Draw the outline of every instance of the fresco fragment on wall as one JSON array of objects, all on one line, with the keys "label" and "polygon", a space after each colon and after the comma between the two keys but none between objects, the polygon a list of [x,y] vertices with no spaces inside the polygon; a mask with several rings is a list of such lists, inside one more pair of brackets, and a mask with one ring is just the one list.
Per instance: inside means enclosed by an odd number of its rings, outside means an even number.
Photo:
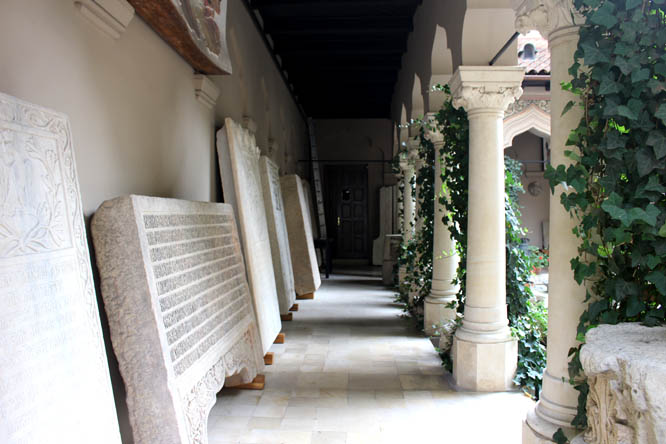
[{"label": "fresco fragment on wall", "polygon": [[226,30],[227,0],[129,0],[136,11],[152,28],[198,72],[206,74],[231,74],[232,68],[226,41]]}]

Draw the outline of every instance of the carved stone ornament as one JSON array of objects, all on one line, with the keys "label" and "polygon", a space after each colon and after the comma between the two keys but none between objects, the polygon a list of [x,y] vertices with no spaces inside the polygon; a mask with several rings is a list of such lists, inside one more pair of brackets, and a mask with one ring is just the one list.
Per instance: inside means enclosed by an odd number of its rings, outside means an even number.
[{"label": "carved stone ornament", "polygon": [[451,87],[454,107],[458,108],[462,107],[469,112],[484,109],[498,111],[504,111],[513,102],[522,95],[521,83],[524,76],[524,71],[522,67],[481,67],[461,66],[454,75],[451,82]]},{"label": "carved stone ornament", "polygon": [[4,444],[58,443],[81,444],[117,444],[121,442],[91,269],[69,121],[64,115],[0,93],[0,304],[0,337],[2,341],[0,348],[0,441]]},{"label": "carved stone ornament", "polygon": [[444,140],[444,136],[438,128],[438,124],[434,113],[428,113],[426,116],[426,131],[425,138],[431,142],[436,145],[442,144]]},{"label": "carved stone ornament", "polygon": [[93,217],[92,230],[106,311],[108,316],[114,350],[125,385],[132,433],[136,444],[168,443],[179,444],[207,444],[207,418],[225,381],[250,382],[263,368],[263,356],[232,208],[228,205],[141,196],[126,196],[104,202]]},{"label": "carved stone ornament", "polygon": [[232,68],[226,38],[227,0],[128,0],[142,18],[177,52],[198,72],[209,75],[231,74]]},{"label": "carved stone ornament", "polygon": [[515,26],[517,31],[524,34],[532,30],[536,30],[547,39],[554,30],[569,27],[576,26],[584,23],[584,18],[574,9],[572,0],[514,0],[516,15]]},{"label": "carved stone ornament", "polygon": [[509,105],[505,113],[505,119],[515,114],[521,113],[531,106],[535,106],[544,112],[550,115],[551,109],[551,100],[517,100]]},{"label": "carved stone ornament", "polygon": [[635,322],[615,325],[602,325],[589,331],[580,356],[590,389],[587,401],[588,428],[583,436],[587,444],[620,444],[635,443],[658,444],[666,443],[666,412],[664,405],[666,392],[666,327],[645,327]]},{"label": "carved stone ornament", "polygon": [[217,133],[217,148],[225,202],[232,204],[237,217],[247,268],[247,272],[257,318],[263,353],[266,353],[281,330],[280,314],[268,228],[261,181],[259,160],[260,154],[254,135],[230,118],[226,118],[224,125]]}]

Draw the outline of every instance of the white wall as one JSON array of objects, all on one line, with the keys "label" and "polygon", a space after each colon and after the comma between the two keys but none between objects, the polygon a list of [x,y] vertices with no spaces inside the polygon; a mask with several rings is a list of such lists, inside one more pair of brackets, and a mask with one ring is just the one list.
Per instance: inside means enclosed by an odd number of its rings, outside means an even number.
[{"label": "white wall", "polygon": [[[132,19],[126,31],[117,41],[101,33],[78,13],[71,0],[3,0],[0,4],[0,91],[67,114],[70,118],[84,211],[87,219],[104,200],[130,193],[208,201],[216,198],[215,185],[214,140],[215,130],[227,115],[239,121],[243,115],[251,115],[259,126],[257,137],[260,147],[265,151],[269,135],[281,146],[280,158],[272,157],[289,172],[296,171],[296,159],[303,158],[307,144],[305,125],[263,43],[240,0],[229,0],[228,26],[229,34],[233,32],[237,48],[231,48],[234,63],[244,66],[243,88],[246,94],[240,94],[240,74],[212,78],[222,89],[216,110],[210,110],[196,100],[192,81],[193,69],[137,16]],[[124,443],[131,442],[123,389],[113,354],[108,354]],[[110,349],[107,325],[102,314],[108,351]]]}]

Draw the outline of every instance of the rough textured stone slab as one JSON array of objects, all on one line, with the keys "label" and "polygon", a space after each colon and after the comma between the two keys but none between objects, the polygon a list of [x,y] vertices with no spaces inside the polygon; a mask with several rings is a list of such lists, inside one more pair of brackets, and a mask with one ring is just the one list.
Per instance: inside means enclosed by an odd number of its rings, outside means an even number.
[{"label": "rough textured stone slab", "polygon": [[292,264],[285,218],[284,205],[280,184],[279,167],[266,156],[261,156],[260,163],[262,184],[265,208],[267,216],[268,229],[273,261],[273,266],[278,296],[278,301],[281,314],[287,315],[294,302],[296,297]]},{"label": "rough textured stone slab", "polygon": [[225,201],[233,206],[240,227],[241,237],[247,265],[247,272],[264,353],[268,351],[281,329],[280,313],[265,209],[260,176],[259,159],[260,153],[253,134],[229,118],[226,118],[224,127],[217,132],[217,147]]},{"label": "rough textured stone slab", "polygon": [[0,350],[0,442],[9,444],[20,443],[121,443],[92,277],[68,118],[63,115],[0,93],[0,336],[2,343]]},{"label": "rough textured stone slab", "polygon": [[649,328],[635,323],[626,323],[615,325],[601,325],[589,331],[586,336],[586,343],[582,349],[580,357],[590,388],[587,400],[588,430],[584,433],[585,442],[592,444],[619,444],[630,443],[661,444],[666,443],[666,356],[666,327]]},{"label": "rough textured stone slab", "polygon": [[113,346],[126,387],[131,426],[135,443],[207,443],[207,415],[215,402],[215,396],[229,376],[238,375],[242,382],[250,382],[263,367],[262,353],[232,209],[229,205],[139,196],[127,196],[104,202],[93,217],[92,230],[106,311],[108,315]]},{"label": "rough textured stone slab", "polygon": [[306,204],[306,200],[301,180],[297,175],[288,175],[281,177],[281,187],[286,211],[285,211],[294,276],[295,287],[297,295],[302,295],[314,292],[318,289],[321,283],[312,235],[309,212]]}]

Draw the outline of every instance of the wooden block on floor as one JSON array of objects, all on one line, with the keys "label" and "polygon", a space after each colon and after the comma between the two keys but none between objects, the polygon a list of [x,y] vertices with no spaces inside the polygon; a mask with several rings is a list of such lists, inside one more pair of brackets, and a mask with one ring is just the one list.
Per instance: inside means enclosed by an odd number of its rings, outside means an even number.
[{"label": "wooden block on floor", "polygon": [[283,333],[279,333],[276,338],[274,342],[274,344],[284,344],[285,340],[285,334]]},{"label": "wooden block on floor", "polygon": [[273,363],[274,357],[274,353],[272,352],[267,352],[265,356],[264,357],[264,364],[267,365],[272,365]]},{"label": "wooden block on floor", "polygon": [[252,382],[235,386],[233,386],[234,389],[238,389],[259,390],[263,390],[265,385],[265,375],[257,375]]},{"label": "wooden block on floor", "polygon": [[314,293],[306,293],[308,294],[298,295],[297,295],[296,299],[299,300],[310,300],[314,299]]},{"label": "wooden block on floor", "polygon": [[281,321],[292,321],[293,319],[293,313],[289,313],[287,314],[282,314],[280,315]]},{"label": "wooden block on floor", "polygon": [[290,307],[289,311],[296,312],[299,310],[299,305],[297,304],[293,304],[291,308]]}]

